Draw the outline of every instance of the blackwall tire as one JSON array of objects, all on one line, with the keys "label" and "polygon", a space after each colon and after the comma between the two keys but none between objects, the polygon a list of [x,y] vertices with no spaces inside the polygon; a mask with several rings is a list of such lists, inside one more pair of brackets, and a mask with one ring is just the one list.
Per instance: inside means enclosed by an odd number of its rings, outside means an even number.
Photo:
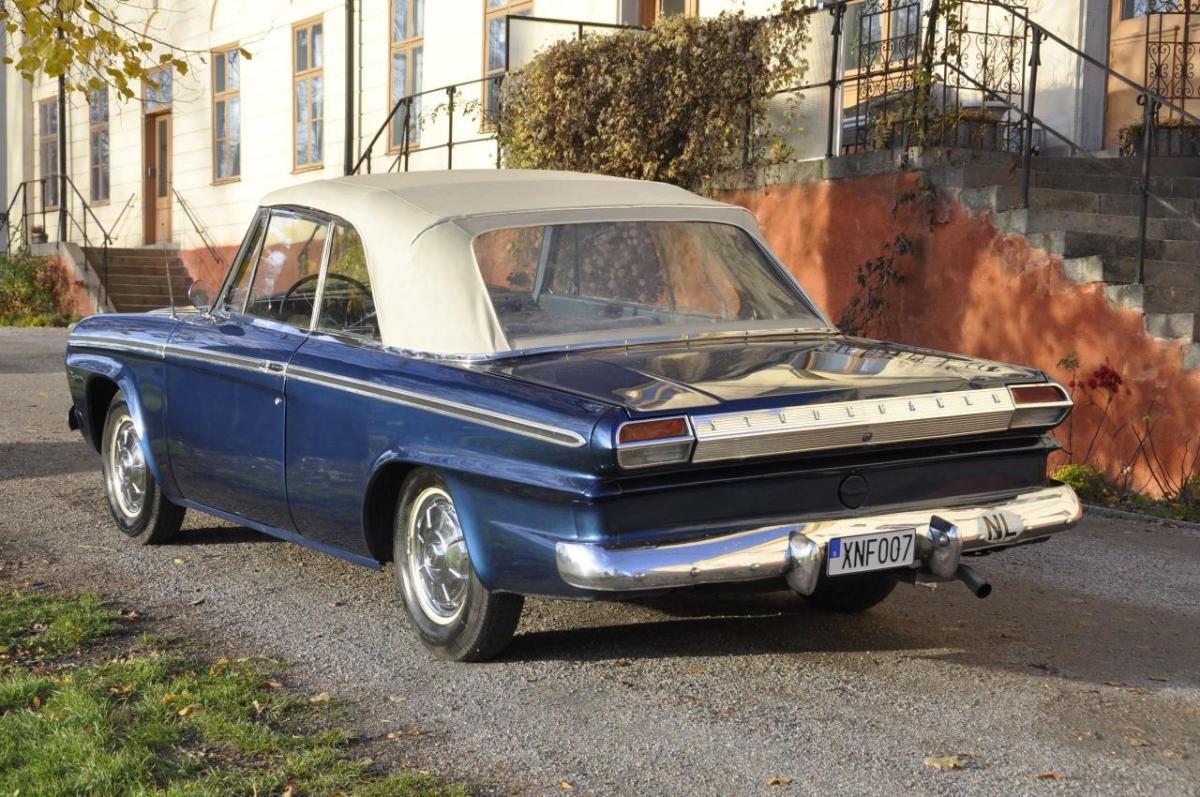
[{"label": "blackwall tire", "polygon": [[407,478],[398,502],[393,531],[393,557],[397,586],[411,624],[427,647],[442,657],[459,662],[485,661],[499,655],[512,639],[519,622],[524,596],[486,590],[476,575],[449,490],[434,471],[422,468]]},{"label": "blackwall tire", "polygon": [[166,543],[176,538],[187,510],[172,503],[163,496],[144,458],[141,440],[134,420],[122,395],[118,393],[111,403],[105,420],[101,449],[101,467],[105,491],[111,512],[118,527],[124,534],[138,544],[147,545]]}]

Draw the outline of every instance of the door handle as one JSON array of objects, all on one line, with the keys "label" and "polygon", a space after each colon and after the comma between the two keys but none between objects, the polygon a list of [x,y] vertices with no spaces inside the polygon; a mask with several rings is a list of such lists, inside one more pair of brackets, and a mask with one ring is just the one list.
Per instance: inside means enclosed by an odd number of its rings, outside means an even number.
[{"label": "door handle", "polygon": [[275,361],[264,361],[259,365],[262,370],[274,373],[283,373],[286,367],[284,363]]}]

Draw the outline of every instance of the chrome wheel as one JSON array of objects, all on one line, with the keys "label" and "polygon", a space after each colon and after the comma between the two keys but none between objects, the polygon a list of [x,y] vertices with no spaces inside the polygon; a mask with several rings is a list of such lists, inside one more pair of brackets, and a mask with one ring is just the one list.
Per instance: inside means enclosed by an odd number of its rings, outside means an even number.
[{"label": "chrome wheel", "polygon": [[470,564],[464,536],[452,501],[448,493],[440,487],[428,487],[418,495],[409,514],[407,531],[408,569],[413,591],[423,613],[432,621],[441,625],[453,623],[463,611],[469,584]]},{"label": "chrome wheel", "polygon": [[148,476],[142,449],[132,418],[126,415],[119,418],[112,431],[108,453],[106,479],[108,491],[114,506],[128,521],[135,521],[139,516],[145,503]]}]

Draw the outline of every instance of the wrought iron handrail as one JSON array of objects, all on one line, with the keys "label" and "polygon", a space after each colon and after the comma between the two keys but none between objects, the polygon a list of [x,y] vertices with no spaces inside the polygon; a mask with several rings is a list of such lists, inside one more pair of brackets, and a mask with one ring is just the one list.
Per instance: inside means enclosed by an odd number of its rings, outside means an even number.
[{"label": "wrought iron handrail", "polygon": [[[112,241],[112,237],[69,175],[57,173],[20,182],[5,212],[3,223],[8,232],[5,250],[11,254],[12,240],[12,210],[19,197],[22,201],[21,223],[22,237],[22,248],[27,250],[30,245],[28,219],[30,213],[28,205],[30,184],[40,186],[40,208],[33,211],[42,215],[42,229],[46,230],[45,223],[47,213],[58,213],[63,221],[58,227],[60,231],[60,243],[67,243],[67,237],[62,233],[73,225],[81,234],[84,247],[101,249],[101,271],[98,276],[99,294],[102,305],[108,301],[108,285],[109,247]],[[57,196],[58,205],[48,205],[46,187],[49,183],[59,188],[66,187],[77,199],[81,209],[82,223],[70,210],[69,195]],[[95,246],[88,232],[88,221],[89,217],[101,234],[99,247]],[[83,267],[88,270],[92,267],[85,254]]]},{"label": "wrought iron handrail", "polygon": [[[220,256],[211,237],[197,215],[177,189],[172,186],[172,192],[197,235],[216,265],[223,269],[227,266]],[[170,278],[168,273],[168,282]]]}]

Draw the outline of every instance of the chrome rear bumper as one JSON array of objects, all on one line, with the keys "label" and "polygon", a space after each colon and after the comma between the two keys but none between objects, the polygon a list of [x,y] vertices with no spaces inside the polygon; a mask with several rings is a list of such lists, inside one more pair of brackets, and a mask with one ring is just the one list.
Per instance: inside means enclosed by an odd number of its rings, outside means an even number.
[{"label": "chrome rear bumper", "polygon": [[1055,485],[992,503],[974,506],[915,510],[870,516],[794,523],[751,529],[688,543],[638,548],[610,548],[595,543],[557,542],[556,549],[558,572],[566,583],[579,588],[602,591],[648,590],[701,584],[762,579],[786,575],[792,587],[803,594],[811,594],[816,587],[829,540],[907,528],[916,528],[916,568],[936,579],[953,579],[963,553],[1003,547],[1044,538],[1074,526],[1082,516],[1081,504],[1070,486]]}]

